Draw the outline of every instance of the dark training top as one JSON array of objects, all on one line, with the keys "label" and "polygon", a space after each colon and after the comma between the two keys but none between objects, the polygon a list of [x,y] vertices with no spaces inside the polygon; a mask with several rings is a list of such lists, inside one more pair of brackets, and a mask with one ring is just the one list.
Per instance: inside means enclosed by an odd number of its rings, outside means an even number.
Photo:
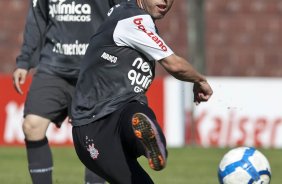
[{"label": "dark training top", "polygon": [[62,77],[73,78],[78,78],[80,62],[86,51],[90,37],[96,32],[98,28],[107,16],[107,13],[111,7],[118,3],[127,0],[33,0],[29,10],[26,22],[23,44],[20,55],[17,58],[17,68],[29,69],[37,66],[38,70]]},{"label": "dark training top", "polygon": [[151,16],[137,6],[135,1],[130,1],[116,6],[109,11],[109,16],[101,26],[91,40],[85,56],[82,63],[72,107],[72,118],[73,126],[79,126],[91,123],[96,120],[105,116],[124,106],[128,102],[136,100],[147,104],[145,93],[152,82],[154,77],[155,61],[165,58],[174,53],[171,50],[158,35],[154,22]]}]

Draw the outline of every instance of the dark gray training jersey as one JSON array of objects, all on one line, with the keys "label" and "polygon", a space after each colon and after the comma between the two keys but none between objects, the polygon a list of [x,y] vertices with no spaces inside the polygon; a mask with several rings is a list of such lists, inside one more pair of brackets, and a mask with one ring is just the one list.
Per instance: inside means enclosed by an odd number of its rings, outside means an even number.
[{"label": "dark gray training jersey", "polygon": [[136,100],[147,104],[145,93],[152,82],[154,77],[155,61],[160,60],[173,54],[171,50],[160,37],[157,32],[153,19],[144,11],[137,6],[135,1],[118,4],[108,13],[109,17],[98,30],[91,40],[85,56],[82,63],[76,90],[72,106],[72,120],[74,126],[84,125],[92,122],[109,114],[122,107],[129,102]]},{"label": "dark gray training jersey", "polygon": [[96,32],[98,28],[107,16],[107,13],[112,6],[118,3],[127,0],[32,0],[27,18],[24,35],[24,39],[20,55],[17,58],[17,68],[29,69],[38,65],[38,70],[63,77],[74,78],[78,77],[80,62],[86,51],[90,37]]}]

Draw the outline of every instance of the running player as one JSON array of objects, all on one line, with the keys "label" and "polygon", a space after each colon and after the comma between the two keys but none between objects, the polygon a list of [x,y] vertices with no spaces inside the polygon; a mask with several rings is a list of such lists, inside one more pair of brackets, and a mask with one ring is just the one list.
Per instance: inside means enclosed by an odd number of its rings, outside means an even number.
[{"label": "running player", "polygon": [[[17,68],[13,75],[14,86],[19,93],[22,94],[21,86],[25,81],[28,71],[33,67],[37,66],[37,70],[35,74],[25,103],[23,129],[27,152],[29,170],[33,183],[38,184],[48,184],[52,183],[52,175],[53,165],[52,156],[46,133],[49,123],[53,122],[59,127],[68,114],[68,108],[78,76],[80,62],[85,53],[90,38],[104,20],[110,7],[121,1],[107,0],[33,0],[30,5],[25,28],[24,39],[20,55],[17,58]],[[86,170],[85,179],[85,183],[104,183],[104,180],[94,174]],[[39,57],[35,57],[37,52]]]},{"label": "running player", "polygon": [[167,154],[165,138],[153,111],[148,107],[145,93],[154,79],[155,62],[157,61],[172,75],[180,80],[194,83],[194,97],[195,103],[206,101],[212,96],[212,90],[205,77],[199,73],[183,58],[176,55],[165,43],[162,38],[158,35],[154,21],[163,18],[172,6],[174,0],[132,0],[116,6],[110,10],[109,16],[92,38],[82,63],[73,101],[72,110],[73,137],[76,151],[81,161],[90,169],[111,183],[118,184],[149,184],[154,182],[140,165],[137,160],[138,156],[145,155],[148,159],[150,167],[155,170],[162,170],[166,164]]}]

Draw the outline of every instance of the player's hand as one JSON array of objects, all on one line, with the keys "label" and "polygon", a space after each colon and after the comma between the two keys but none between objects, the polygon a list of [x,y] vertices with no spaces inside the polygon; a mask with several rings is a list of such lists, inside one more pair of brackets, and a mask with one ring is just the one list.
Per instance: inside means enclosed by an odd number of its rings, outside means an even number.
[{"label": "player's hand", "polygon": [[18,68],[14,71],[13,76],[13,84],[15,89],[19,94],[23,94],[23,92],[21,88],[21,84],[22,85],[25,83],[28,71],[25,69]]},{"label": "player's hand", "polygon": [[194,101],[196,104],[197,105],[201,103],[199,102],[204,102],[209,100],[209,99],[213,93],[213,91],[211,87],[210,86],[207,81],[202,81],[198,83],[194,83],[193,89],[194,97]]}]

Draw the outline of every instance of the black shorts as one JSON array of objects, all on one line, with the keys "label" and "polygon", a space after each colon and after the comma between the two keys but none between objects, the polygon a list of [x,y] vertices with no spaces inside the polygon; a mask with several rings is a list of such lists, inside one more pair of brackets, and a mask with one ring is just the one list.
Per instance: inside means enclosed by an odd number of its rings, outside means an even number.
[{"label": "black shorts", "polygon": [[96,173],[112,184],[151,184],[153,182],[149,176],[139,164],[137,160],[138,157],[145,154],[144,148],[141,142],[136,137],[133,131],[131,122],[133,115],[138,112],[146,114],[154,123],[164,144],[165,144],[165,139],[160,127],[156,122],[156,118],[153,112],[149,107],[138,102],[131,102],[126,107],[122,108],[107,116],[92,123],[86,125],[73,127],[73,136],[75,148],[78,156],[85,166]]},{"label": "black shorts", "polygon": [[62,123],[64,119],[68,116],[71,103],[72,96],[75,88],[76,80],[69,80],[56,76],[40,72],[36,72],[34,76],[29,90],[25,104],[24,111],[24,117],[29,114],[37,115],[48,119],[55,123],[58,127]]}]

